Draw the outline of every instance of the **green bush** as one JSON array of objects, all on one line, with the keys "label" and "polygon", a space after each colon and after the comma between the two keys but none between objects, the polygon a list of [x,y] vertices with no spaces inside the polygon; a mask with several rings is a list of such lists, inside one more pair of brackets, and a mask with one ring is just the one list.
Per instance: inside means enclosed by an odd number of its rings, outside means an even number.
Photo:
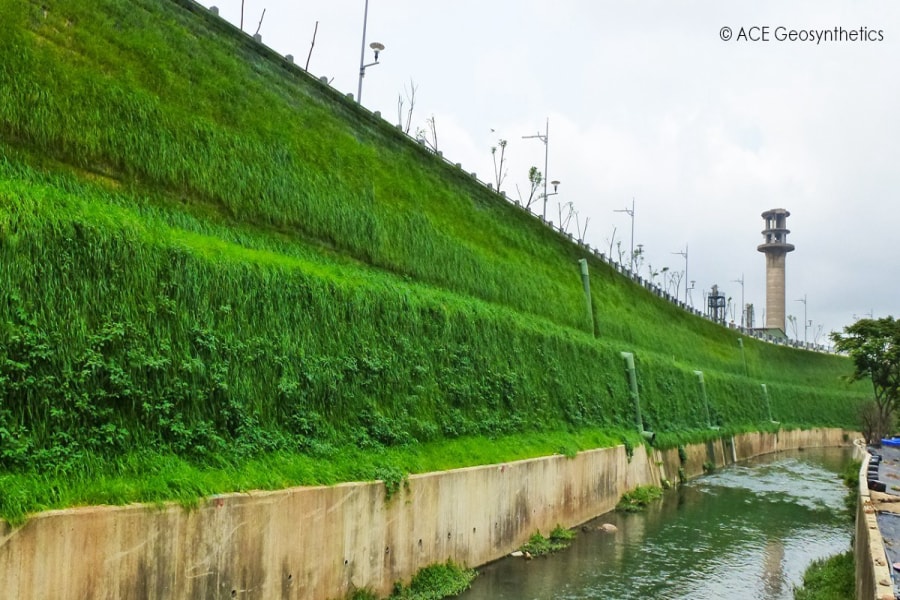
[{"label": "green bush", "polygon": [[804,574],[802,587],[794,589],[794,600],[848,600],[856,597],[855,580],[855,568],[854,555],[852,551],[847,552],[825,559],[814,561]]},{"label": "green bush", "polygon": [[545,555],[560,551],[568,547],[575,536],[575,532],[561,527],[557,525],[548,537],[544,537],[539,531],[535,532],[529,539],[519,550],[533,557]]},{"label": "green bush", "polygon": [[398,582],[389,600],[436,600],[457,595],[468,589],[476,575],[474,569],[466,569],[449,560],[444,564],[435,564],[424,568],[415,575],[407,587]]},{"label": "green bush", "polygon": [[624,494],[616,506],[616,510],[622,512],[639,512],[645,509],[656,501],[662,498],[663,492],[661,487],[650,485],[642,485]]}]

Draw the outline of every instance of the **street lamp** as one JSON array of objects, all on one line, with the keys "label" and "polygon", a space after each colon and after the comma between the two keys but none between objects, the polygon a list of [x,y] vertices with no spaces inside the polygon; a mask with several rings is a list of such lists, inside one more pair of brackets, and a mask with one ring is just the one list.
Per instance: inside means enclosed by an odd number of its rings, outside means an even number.
[{"label": "street lamp", "polygon": [[795,300],[804,304],[804,346],[807,346],[807,330],[810,323],[807,319],[807,296],[805,293],[803,298]]},{"label": "street lamp", "polygon": [[744,274],[742,273],[741,279],[732,280],[732,282],[740,283],[742,290],[742,297],[741,295],[742,300],[741,304],[742,308],[741,319],[741,329],[744,330],[745,319],[744,314],[745,316],[746,306],[744,302]]},{"label": "street lamp", "polygon": [[[686,243],[685,249],[682,253],[681,251],[671,253],[674,254],[681,255],[685,260],[685,271],[684,275],[685,285],[685,303],[687,303],[688,289],[688,246]],[[676,294],[676,302],[677,300],[677,292]]]},{"label": "street lamp", "polygon": [[379,64],[378,59],[379,53],[385,49],[384,45],[378,42],[372,42],[369,46],[374,52],[374,61],[365,65],[366,35],[368,4],[368,0],[366,0],[365,5],[362,44],[360,63],[359,81],[358,86],[357,100],[361,105],[361,99],[363,80],[366,68]]},{"label": "street lamp", "polygon": [[634,227],[635,205],[635,201],[633,197],[632,205],[631,209],[626,208],[622,209],[614,210],[614,212],[623,212],[627,214],[631,217],[631,270],[634,271]]},{"label": "street lamp", "polygon": [[536,135],[522,136],[522,139],[538,139],[544,143],[545,147],[545,166],[543,176],[543,182],[544,186],[543,193],[543,218],[546,222],[546,216],[547,198],[551,195],[555,195],[556,191],[556,186],[560,183],[557,181],[551,182],[554,186],[554,194],[548,194],[547,190],[548,172],[548,158],[549,136],[549,118],[547,118],[545,128],[545,134],[537,133]]}]

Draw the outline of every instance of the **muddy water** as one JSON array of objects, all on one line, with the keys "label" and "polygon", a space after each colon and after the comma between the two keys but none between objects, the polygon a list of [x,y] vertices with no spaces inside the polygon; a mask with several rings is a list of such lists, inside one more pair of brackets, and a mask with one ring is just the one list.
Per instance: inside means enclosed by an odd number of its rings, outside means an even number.
[{"label": "muddy water", "polygon": [[[837,475],[850,460],[850,450],[827,449],[782,453],[732,467],[698,479],[667,493],[662,501],[642,514],[610,513],[584,526],[569,549],[556,555],[528,560],[510,557],[481,568],[472,588],[460,596],[463,600],[630,599],[793,599],[793,586],[801,584],[803,572],[812,561],[848,550],[853,525],[842,507],[846,489]],[[607,534],[597,529],[602,523],[613,523],[619,530]]]}]

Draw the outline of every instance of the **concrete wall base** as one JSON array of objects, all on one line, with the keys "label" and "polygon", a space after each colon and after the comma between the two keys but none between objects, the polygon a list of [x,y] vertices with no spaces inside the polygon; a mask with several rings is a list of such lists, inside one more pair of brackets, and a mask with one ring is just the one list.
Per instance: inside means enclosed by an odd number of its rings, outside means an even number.
[{"label": "concrete wall base", "polygon": [[856,533],[854,543],[854,551],[856,570],[856,600],[895,600],[891,575],[891,567],[887,561],[883,540],[877,522],[876,513],[867,483],[867,472],[870,457],[862,440],[857,440],[855,444],[857,457],[862,463],[859,474],[859,491],[856,520]]},{"label": "concrete wall base", "polygon": [[18,529],[0,521],[0,587],[5,597],[24,599],[66,599],[272,598],[318,600],[343,598],[363,587],[386,597],[395,581],[408,581],[420,568],[451,559],[463,565],[478,566],[502,557],[523,544],[537,530],[547,533],[558,524],[570,528],[613,509],[623,493],[638,486],[678,480],[680,468],[688,478],[701,474],[707,462],[719,467],[778,450],[846,445],[851,434],[842,430],[818,430],[747,434],[686,447],[683,463],[677,449],[648,452],[640,445],[629,458],[623,446],[582,452],[573,458],[559,456],[410,476],[409,485],[387,501],[383,483],[356,483],[212,497],[190,512],[178,506],[105,506],[43,512]]}]

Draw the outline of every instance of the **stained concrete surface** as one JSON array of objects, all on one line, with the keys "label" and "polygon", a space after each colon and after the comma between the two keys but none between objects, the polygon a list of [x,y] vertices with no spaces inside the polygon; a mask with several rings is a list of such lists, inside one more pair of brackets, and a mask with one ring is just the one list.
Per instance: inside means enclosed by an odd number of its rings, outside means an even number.
[{"label": "stained concrete surface", "polygon": [[[869,453],[874,457],[880,456],[881,460],[877,467],[877,480],[885,485],[885,491],[870,491],[872,504],[876,511],[878,527],[883,539],[887,563],[891,566],[891,574],[894,593],[895,598],[900,598],[900,448],[884,446],[878,448],[868,447]],[[868,478],[872,479],[871,473]]]},{"label": "stained concrete surface", "polygon": [[628,452],[624,446],[587,451],[570,458],[561,455],[410,476],[409,484],[388,501],[382,482],[364,482],[223,495],[206,499],[190,512],[179,506],[84,507],[40,513],[18,528],[0,520],[0,588],[3,598],[78,600],[85,598],[104,600],[279,598],[287,600],[316,600],[346,597],[355,589],[367,588],[386,596],[397,580],[407,581],[421,567],[450,559],[469,566],[479,566],[513,551],[537,530],[548,531],[558,524],[568,528],[611,510],[624,492],[637,486],[677,480],[681,469],[689,477],[702,472],[706,461],[717,466],[779,450],[843,445],[856,434],[838,429],[746,434],[684,448],[684,461],[676,448],[649,453],[643,444]]}]

